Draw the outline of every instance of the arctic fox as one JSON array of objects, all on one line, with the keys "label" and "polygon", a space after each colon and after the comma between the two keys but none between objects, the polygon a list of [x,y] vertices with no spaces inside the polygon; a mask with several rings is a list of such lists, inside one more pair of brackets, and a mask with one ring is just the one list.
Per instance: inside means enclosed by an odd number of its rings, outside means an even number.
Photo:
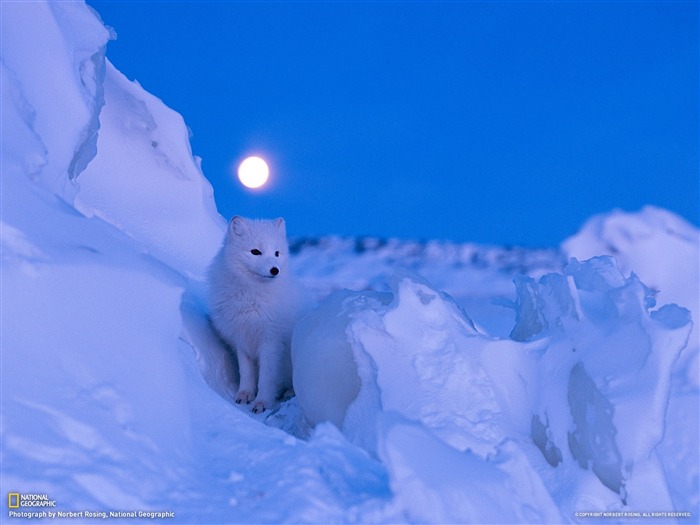
[{"label": "arctic fox", "polygon": [[294,325],[304,311],[301,291],[287,270],[288,248],[284,219],[258,220],[234,216],[230,221],[223,245],[209,267],[210,316],[214,327],[219,334],[236,352],[240,375],[239,388],[235,398],[236,403],[253,403],[252,411],[258,413],[271,408],[282,394],[292,388],[290,340]]}]

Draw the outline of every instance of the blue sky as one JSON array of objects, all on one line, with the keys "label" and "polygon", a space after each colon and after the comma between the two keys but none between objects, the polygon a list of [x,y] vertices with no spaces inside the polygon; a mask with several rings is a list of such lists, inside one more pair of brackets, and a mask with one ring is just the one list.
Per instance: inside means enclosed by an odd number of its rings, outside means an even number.
[{"label": "blue sky", "polygon": [[[635,211],[647,203],[667,208],[699,224],[698,125],[698,2],[108,2],[88,1],[119,36],[108,45],[107,55],[117,68],[183,115],[192,132],[191,145],[213,187],[219,211],[226,216],[286,217],[289,235],[365,235],[553,247],[577,230],[590,215],[618,208]],[[232,176],[231,166],[247,155],[258,153],[271,164],[271,184],[263,191],[246,190]]]}]

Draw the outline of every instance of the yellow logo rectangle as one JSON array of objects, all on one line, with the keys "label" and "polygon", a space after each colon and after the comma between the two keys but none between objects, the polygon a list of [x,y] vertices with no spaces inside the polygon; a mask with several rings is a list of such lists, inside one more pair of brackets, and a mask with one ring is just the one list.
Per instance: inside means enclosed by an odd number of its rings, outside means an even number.
[{"label": "yellow logo rectangle", "polygon": [[18,493],[8,493],[8,507],[11,508],[19,508],[20,506],[20,494]]}]

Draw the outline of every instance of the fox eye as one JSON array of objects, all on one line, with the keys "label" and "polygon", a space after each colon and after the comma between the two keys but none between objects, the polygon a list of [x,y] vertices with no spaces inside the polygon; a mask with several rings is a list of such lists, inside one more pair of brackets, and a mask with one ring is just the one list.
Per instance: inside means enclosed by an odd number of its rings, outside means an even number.
[{"label": "fox eye", "polygon": [[280,252],[278,251],[275,252],[275,257],[279,257],[280,256]]},{"label": "fox eye", "polygon": [[252,249],[250,253],[257,256],[262,255],[262,252],[258,249]]}]

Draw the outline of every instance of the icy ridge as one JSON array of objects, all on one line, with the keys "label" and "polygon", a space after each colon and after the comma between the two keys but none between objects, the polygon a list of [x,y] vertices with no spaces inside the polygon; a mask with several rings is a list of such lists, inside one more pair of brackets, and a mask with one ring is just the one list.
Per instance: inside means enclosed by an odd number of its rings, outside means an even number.
[{"label": "icy ridge", "polygon": [[107,61],[104,87],[105,105],[100,114],[101,129],[97,142],[99,152],[80,177],[75,207],[87,216],[97,216],[117,227],[141,243],[148,252],[177,271],[196,280],[204,279],[204,270],[216,252],[222,239],[225,223],[216,210],[211,186],[202,173],[197,159],[192,156],[187,129],[181,116],[125,77]]},{"label": "icy ridge", "polygon": [[[453,300],[418,277],[401,272],[391,280],[391,292],[338,292],[296,327],[293,342],[293,366],[308,378],[295,384],[302,413],[314,424],[318,419],[336,421],[350,440],[378,455],[387,467],[394,496],[417,521],[494,521],[497,515],[473,503],[472,486],[495,493],[511,486],[517,496],[501,509],[501,518],[517,521],[547,521],[556,516],[570,516],[584,504],[609,510],[646,507],[673,510],[673,503],[656,448],[663,437],[672,366],[687,342],[692,324],[688,310],[670,304],[652,312],[654,294],[633,275],[625,279],[612,258],[596,258],[583,262],[573,260],[562,273],[547,274],[539,279],[519,278],[515,339],[495,339],[477,331]],[[446,486],[460,480],[459,498],[435,500],[432,485]],[[514,482],[525,474],[532,483],[547,489],[531,493]],[[393,427],[412,429],[414,439],[395,441]],[[328,365],[328,361],[355,362],[355,374]],[[493,484],[458,473],[471,471],[482,472]],[[500,466],[501,461],[521,464],[517,475]],[[325,375],[323,383],[307,380]],[[430,475],[425,470],[426,461],[433,466]],[[533,514],[524,513],[524,509],[541,509]],[[451,506],[458,499],[469,503]],[[425,455],[434,448],[434,457]]]},{"label": "icy ridge", "polygon": [[33,172],[35,177],[68,202],[72,202],[77,189],[71,180],[78,176],[96,153],[95,143],[98,124],[97,120],[102,103],[101,91],[105,46],[112,35],[84,4],[72,2],[7,2],[2,6],[2,64],[14,75],[16,93],[11,107],[16,107],[26,122],[43,144],[43,148],[51,154]]},{"label": "icy ridge", "polygon": [[634,273],[655,292],[655,297],[660,304],[675,303],[686,307],[691,311],[693,326],[688,343],[674,367],[665,436],[658,450],[667,473],[674,501],[679,508],[689,508],[700,514],[700,429],[697,415],[700,411],[700,332],[698,328],[700,312],[700,232],[696,227],[671,212],[650,205],[637,212],[616,211],[595,216],[587,221],[578,233],[564,242],[561,247],[570,256],[585,258],[600,254],[613,255],[624,275]]}]

